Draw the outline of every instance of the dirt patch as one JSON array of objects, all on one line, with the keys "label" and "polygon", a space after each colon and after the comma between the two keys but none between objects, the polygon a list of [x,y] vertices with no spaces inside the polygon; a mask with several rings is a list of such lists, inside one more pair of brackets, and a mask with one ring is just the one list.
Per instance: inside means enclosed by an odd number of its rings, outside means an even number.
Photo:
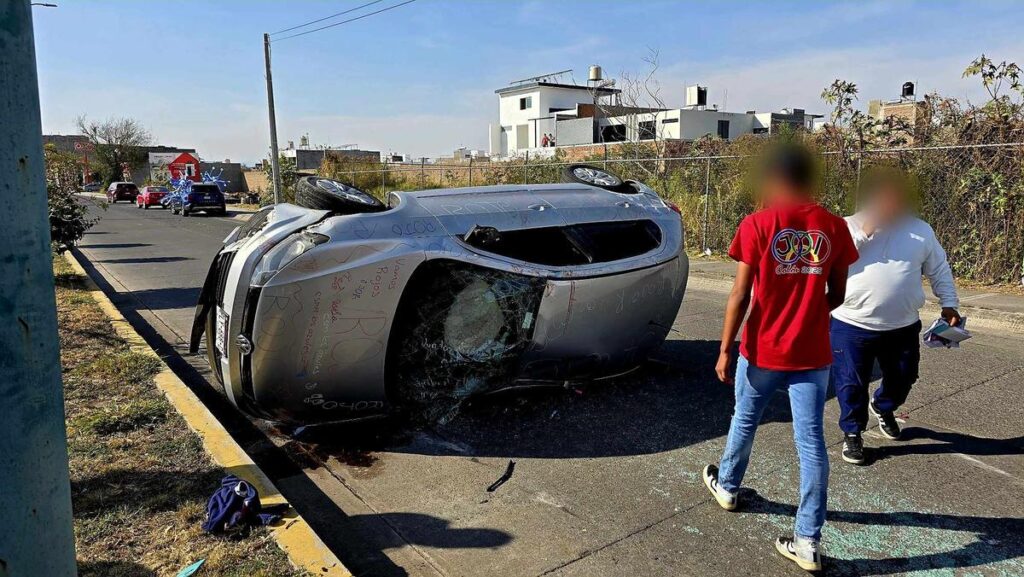
[{"label": "dirt patch", "polygon": [[191,432],[152,382],[160,364],[152,357],[131,352],[87,291],[83,278],[77,275],[62,258],[54,258],[54,263],[64,385],[77,556],[80,576],[127,577],[176,575],[181,568],[202,558],[207,560],[199,575],[238,576],[297,576],[306,574],[293,569],[266,529],[256,530],[242,540],[213,537],[202,532],[206,500],[219,485],[223,472],[209,460],[198,437]]}]

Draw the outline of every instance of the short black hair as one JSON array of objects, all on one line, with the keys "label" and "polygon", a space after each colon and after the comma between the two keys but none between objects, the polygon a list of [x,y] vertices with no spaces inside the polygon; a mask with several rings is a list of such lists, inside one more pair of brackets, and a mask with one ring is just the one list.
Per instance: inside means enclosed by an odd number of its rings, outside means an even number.
[{"label": "short black hair", "polygon": [[773,146],[764,157],[762,168],[762,173],[765,178],[777,178],[797,188],[804,190],[811,190],[815,182],[817,170],[815,160],[807,148],[798,144],[789,143]]}]

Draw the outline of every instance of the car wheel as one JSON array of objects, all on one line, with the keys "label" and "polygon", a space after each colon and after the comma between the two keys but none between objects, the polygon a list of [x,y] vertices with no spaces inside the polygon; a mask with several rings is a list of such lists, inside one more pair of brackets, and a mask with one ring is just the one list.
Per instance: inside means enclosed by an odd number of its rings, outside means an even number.
[{"label": "car wheel", "polygon": [[599,187],[610,191],[628,193],[637,192],[617,175],[601,168],[592,165],[582,164],[571,164],[564,168],[562,174],[562,181],[568,183],[576,183]]},{"label": "car wheel", "polygon": [[188,217],[190,214],[190,212],[183,207],[180,209],[180,213],[182,217]]},{"label": "car wheel", "polygon": [[337,214],[352,214],[378,212],[387,210],[386,206],[378,199],[363,191],[338,181],[314,176],[300,178],[297,183],[295,196],[297,205],[307,208],[321,210],[328,210]]},{"label": "car wheel", "polygon": [[141,206],[144,210],[148,210],[149,206],[148,202]]},{"label": "car wheel", "polygon": [[178,209],[173,207],[171,207],[171,211],[173,215],[177,215],[178,213]]}]

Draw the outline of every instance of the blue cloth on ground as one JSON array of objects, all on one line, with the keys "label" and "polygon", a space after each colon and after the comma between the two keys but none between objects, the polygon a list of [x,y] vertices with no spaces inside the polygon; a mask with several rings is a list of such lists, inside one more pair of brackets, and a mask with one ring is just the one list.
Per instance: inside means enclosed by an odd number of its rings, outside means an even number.
[{"label": "blue cloth on ground", "polygon": [[207,505],[207,519],[201,527],[206,531],[212,533],[220,533],[235,529],[247,527],[272,524],[281,519],[279,515],[264,512],[261,506],[257,490],[250,484],[233,475],[228,475],[222,479],[221,485],[210,498]]}]

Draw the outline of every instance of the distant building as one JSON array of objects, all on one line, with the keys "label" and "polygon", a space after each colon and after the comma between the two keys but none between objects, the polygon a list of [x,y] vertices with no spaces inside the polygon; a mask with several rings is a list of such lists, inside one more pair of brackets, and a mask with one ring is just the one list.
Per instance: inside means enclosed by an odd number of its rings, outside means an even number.
[{"label": "distant building", "polygon": [[304,136],[300,143],[300,147],[296,148],[293,141],[289,141],[287,148],[280,151],[282,157],[295,159],[297,171],[315,171],[320,168],[323,161],[328,158],[333,158],[341,160],[353,160],[377,163],[381,162],[381,153],[377,151],[362,150],[350,147],[332,147],[310,148],[308,144],[308,137]]},{"label": "distant building", "polygon": [[[158,168],[156,173],[162,176],[160,169],[184,153],[192,155],[196,158],[197,165],[193,170],[198,171],[198,159],[195,148],[182,148],[159,145],[138,147],[139,154],[142,160],[138,165],[131,167],[130,173],[118,176],[124,178],[141,185],[148,180],[165,182],[154,177],[154,168]],[[93,146],[88,138],[82,135],[42,135],[44,145],[51,144],[58,150],[79,156],[84,171],[88,164],[95,161],[94,150]],[[98,175],[90,175],[90,179]],[[155,153],[156,159],[151,158]]]},{"label": "distant building", "polygon": [[745,134],[773,134],[782,126],[810,130],[821,115],[809,114],[803,109],[787,109],[777,112],[726,112],[707,104],[707,87],[689,86],[686,93],[686,106],[674,109],[628,106],[621,103],[621,91],[606,82],[593,82],[588,85],[562,84],[539,77],[496,90],[499,100],[498,123],[490,125],[489,134],[491,157],[510,157],[529,153],[542,156],[553,154],[555,148],[624,142],[641,142],[647,140],[690,141],[709,136],[730,140]]}]

